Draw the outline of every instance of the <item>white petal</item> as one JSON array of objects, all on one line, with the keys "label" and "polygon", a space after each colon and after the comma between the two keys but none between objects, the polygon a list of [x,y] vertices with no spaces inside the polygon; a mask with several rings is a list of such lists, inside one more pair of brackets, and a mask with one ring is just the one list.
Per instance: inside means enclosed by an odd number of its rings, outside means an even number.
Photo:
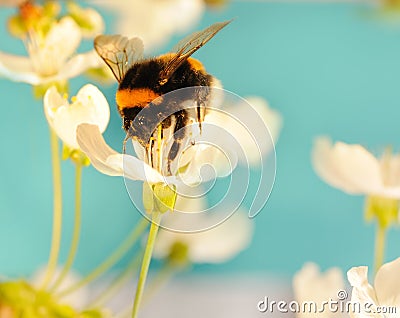
[{"label": "white petal", "polygon": [[[93,166],[102,173],[113,176],[123,176],[123,160],[122,155],[118,153],[107,145],[97,125],[87,124],[80,124],[77,128],[77,142],[80,148],[89,158]],[[122,156],[118,159],[118,155]]]},{"label": "white petal", "polygon": [[197,144],[190,147],[182,154],[182,162],[189,162],[189,163],[185,171],[179,175],[179,176],[185,184],[194,184],[204,182],[215,179],[215,178],[229,176],[235,168],[237,164],[237,157],[231,153],[223,153],[222,149],[204,144]]},{"label": "white petal", "polygon": [[124,177],[133,180],[139,180],[146,181],[149,183],[167,183],[167,181],[158,171],[154,169],[144,162],[134,156],[124,155],[123,170],[124,168]]},{"label": "white petal", "polygon": [[392,198],[396,198],[400,199],[400,155],[387,152],[386,151],[380,159],[381,170],[383,186],[382,190],[378,194],[384,197]]},{"label": "white petal", "polygon": [[76,140],[76,129],[79,124],[86,123],[90,123],[98,126],[101,132],[105,130],[109,122],[110,112],[107,100],[97,87],[91,84],[87,84],[81,88],[75,100],[71,105],[63,103],[61,97],[56,94],[53,88],[46,92],[44,102],[47,119],[52,118],[49,122],[61,140],[73,149],[79,149],[79,146]]},{"label": "white petal", "polygon": [[[189,257],[192,262],[197,263],[221,263],[227,261],[232,258],[248,246],[251,240],[253,229],[253,225],[244,211],[238,211],[227,220],[216,227],[200,233],[176,233],[165,230],[161,230],[158,237],[155,249],[155,257],[165,257],[172,245],[176,242],[181,242],[187,245],[189,249]],[[205,218],[210,218],[210,215],[200,214],[196,214],[198,222],[203,222]],[[180,219],[170,218],[171,223]],[[174,224],[168,224],[167,227],[174,228]]]},{"label": "white petal", "polygon": [[105,27],[104,21],[101,15],[97,11],[92,8],[88,8],[84,10],[84,12],[87,20],[90,21],[91,27],[92,25],[92,30],[89,31],[85,29],[81,30],[84,37],[87,38],[91,38],[103,32]]},{"label": "white petal", "polygon": [[150,183],[164,182],[164,178],[158,172],[142,161],[135,157],[118,153],[107,145],[97,125],[85,124],[80,124],[77,129],[77,141],[81,149],[89,158],[96,169],[105,174],[113,176],[123,176],[132,180],[148,181]]},{"label": "white petal", "polygon": [[[146,48],[153,48],[161,45],[167,42],[172,35],[177,32],[185,32],[199,21],[205,8],[205,3],[201,0],[166,0],[162,1],[154,0],[122,0],[118,1],[100,0],[96,0],[95,3],[119,14],[116,33],[122,34],[129,37],[138,36],[143,39]],[[136,10],[130,10],[133,6]]]},{"label": "white petal", "polygon": [[95,86],[91,84],[87,84],[81,88],[76,97],[77,98],[77,102],[91,109],[92,113],[91,116],[90,121],[85,120],[86,123],[92,123],[98,125],[101,133],[102,133],[106,130],[110,117],[110,109],[107,100],[101,91]]},{"label": "white petal", "polygon": [[76,23],[72,18],[67,16],[62,18],[59,22],[52,27],[46,37],[45,41],[46,41],[45,45],[46,49],[53,51],[53,57],[63,62],[70,56],[75,53],[81,41],[82,37],[81,32],[79,27]]},{"label": "white petal", "polygon": [[378,193],[382,187],[379,163],[376,158],[363,147],[359,145],[349,145],[339,142],[332,146],[331,141],[326,138],[318,138],[315,143],[312,156],[314,168],[321,178],[329,184],[346,192],[353,194],[363,194]]},{"label": "white petal", "polygon": [[141,160],[144,161],[145,159],[145,154],[146,150],[145,149],[138,141],[131,139],[132,140],[132,144],[135,151],[136,156]]},{"label": "white petal", "polygon": [[193,262],[202,263],[220,263],[225,262],[232,258],[247,247],[251,241],[253,230],[253,223],[248,217],[246,211],[237,211],[226,221],[217,227],[207,231],[195,234],[187,234],[193,236],[189,252],[190,257]]},{"label": "white petal", "polygon": [[62,97],[55,86],[51,86],[46,92],[44,98],[44,110],[46,118],[49,124],[53,130],[55,130],[54,123],[54,118],[58,109],[61,107],[68,107],[69,105],[67,100]]},{"label": "white petal", "polygon": [[85,25],[80,25],[81,30],[83,37],[90,39],[97,35],[102,33],[104,29],[104,22],[102,17],[97,11],[92,8],[83,8],[76,4],[68,1],[67,6],[68,10],[74,18],[79,19],[75,21],[85,20]]},{"label": "white petal", "polygon": [[391,262],[384,264],[378,271],[376,275],[374,285],[376,293],[377,298],[381,306],[396,306],[399,310],[400,306],[400,258],[399,258]]},{"label": "white petal", "polygon": [[[373,288],[368,282],[368,267],[364,266],[354,267],[347,272],[348,280],[353,288],[351,301],[355,303],[360,303],[363,310],[365,304],[373,304],[372,309],[379,305]],[[373,314],[369,315],[363,311],[360,313],[354,312],[350,312],[350,317],[354,318],[371,317],[384,317],[382,316]]]},{"label": "white petal", "polygon": [[[294,277],[293,282],[293,286],[295,298],[299,303],[313,301],[317,304],[321,304],[325,301],[331,299],[335,300],[338,299],[338,292],[344,289],[344,281],[342,271],[338,268],[331,268],[324,273],[321,273],[317,264],[311,263],[306,263],[303,267]],[[318,317],[325,318],[338,316],[328,310],[322,313],[297,313],[298,317]]]},{"label": "white petal", "polygon": [[76,50],[81,40],[81,36],[80,29],[72,18],[68,17],[64,17],[57,23],[53,23],[50,30],[44,38],[39,34],[35,33],[31,33],[27,42],[27,48],[32,64],[32,66],[36,73],[40,75],[44,81],[49,81],[49,78],[56,77],[59,72],[68,59]]},{"label": "white petal", "polygon": [[[282,123],[282,119],[279,113],[269,107],[265,100],[259,97],[251,97],[249,101],[242,100],[240,101],[225,101],[220,109],[209,109],[205,118],[204,133],[207,134],[207,129],[214,131],[213,134],[218,134],[220,138],[224,139],[225,148],[230,148],[235,150],[238,155],[240,161],[245,164],[258,165],[263,164],[263,158],[271,152],[274,148],[274,138],[277,140]],[[212,126],[220,127],[221,131],[217,133]]]},{"label": "white petal", "polygon": [[39,75],[35,73],[30,60],[28,57],[17,56],[4,53],[0,51],[0,75],[14,81],[19,82],[25,82],[33,85],[37,85],[42,81]]},{"label": "white petal", "polygon": [[169,27],[171,34],[175,32],[185,32],[198,22],[200,19],[204,9],[204,2],[200,0],[194,0],[190,1],[184,0],[166,0],[158,3],[158,7],[155,13],[154,19],[160,26],[164,25]]},{"label": "white petal", "polygon": [[[253,135],[256,137],[257,143],[260,147],[261,153],[264,155],[269,153],[272,149],[270,143],[263,142],[265,130],[265,126],[267,127],[275,145],[277,143],[282,126],[283,119],[281,115],[278,111],[271,108],[267,102],[267,101],[260,97],[257,96],[245,97],[246,100],[252,107],[260,117],[261,121],[256,121],[254,125],[248,127]],[[248,117],[248,106],[244,103],[235,106],[233,113],[236,117],[240,119]],[[256,158],[249,156],[250,162],[255,162]],[[224,109],[228,112],[232,109],[228,106],[228,107]]]},{"label": "white petal", "polygon": [[57,75],[56,79],[67,79],[75,77],[83,73],[89,69],[94,68],[101,67],[104,63],[94,50],[84,53],[75,55],[66,62],[62,67]]},{"label": "white petal", "polygon": [[378,161],[374,156],[363,147],[359,145],[349,145],[339,142],[335,144],[333,151],[334,153],[334,161],[338,170],[346,179],[361,191],[365,193],[373,193],[382,187],[380,168]]},{"label": "white petal", "polygon": [[324,137],[320,137],[315,140],[312,153],[312,160],[313,166],[317,174],[326,182],[332,186],[342,190],[346,192],[356,194],[360,193],[360,190],[352,184],[349,183],[340,173],[337,168],[336,163],[334,160],[333,147],[332,143],[329,138]]}]

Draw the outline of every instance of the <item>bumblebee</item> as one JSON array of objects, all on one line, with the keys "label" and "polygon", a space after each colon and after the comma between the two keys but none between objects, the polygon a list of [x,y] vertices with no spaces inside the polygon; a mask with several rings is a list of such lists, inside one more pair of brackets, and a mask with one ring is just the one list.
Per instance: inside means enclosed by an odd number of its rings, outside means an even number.
[{"label": "bumblebee", "polygon": [[[218,81],[214,77],[207,73],[202,63],[190,56],[203,46],[231,21],[216,23],[201,31],[192,34],[182,40],[173,48],[172,52],[153,58],[143,58],[143,42],[138,38],[129,39],[120,35],[101,35],[96,37],[94,41],[94,48],[111,70],[119,84],[116,94],[116,102],[119,113],[123,120],[123,127],[127,134],[123,144],[131,137],[135,139],[145,148],[150,156],[149,160],[152,164],[151,157],[154,137],[160,124],[162,128],[161,132],[168,128],[173,131],[173,141],[168,154],[168,171],[171,175],[171,163],[176,157],[179,152],[182,142],[186,137],[186,127],[194,121],[198,123],[201,133],[201,125],[205,115],[207,104],[210,100],[210,88],[217,85]],[[196,87],[189,90],[183,90],[183,96],[176,100],[167,93],[189,87]],[[193,112],[181,105],[186,100],[194,100]]]}]

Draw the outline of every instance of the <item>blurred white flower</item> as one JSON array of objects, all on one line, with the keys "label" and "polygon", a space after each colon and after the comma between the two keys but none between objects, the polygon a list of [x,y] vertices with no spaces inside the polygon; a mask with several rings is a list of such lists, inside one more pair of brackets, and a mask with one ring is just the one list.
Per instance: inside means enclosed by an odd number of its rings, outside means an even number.
[{"label": "blurred white flower", "polygon": [[[80,310],[84,309],[89,299],[90,295],[89,289],[84,286],[69,294],[62,298],[62,302],[69,305],[74,308]],[[59,287],[60,290],[64,290],[68,288],[77,284],[82,278],[77,274],[73,272],[69,272],[67,276],[66,275]],[[37,288],[41,288],[46,275],[46,268],[42,268],[35,272],[30,280],[32,286]],[[54,283],[61,273],[63,268],[57,268],[54,273],[52,281],[50,281],[50,286]]]},{"label": "blurred white flower", "polygon": [[151,48],[158,47],[168,42],[175,33],[182,33],[186,32],[199,21],[205,9],[205,5],[203,0],[145,0],[122,0],[118,1],[102,0],[92,0],[92,2],[109,10],[117,13],[117,23],[115,32],[129,37],[138,36],[143,40],[146,48]]},{"label": "blurred white flower", "polygon": [[68,12],[78,25],[81,29],[82,34],[84,38],[93,38],[103,32],[105,27],[104,22],[102,17],[95,9],[91,8],[84,8],[80,7],[77,3],[71,1],[66,3],[67,8]]},{"label": "blurred white flower", "polygon": [[96,125],[101,133],[106,130],[110,116],[110,111],[108,103],[105,97],[99,89],[93,85],[87,84],[80,89],[76,97],[72,97],[72,103],[69,103],[66,97],[61,95],[54,86],[48,89],[44,97],[44,110],[48,123],[62,141],[71,149],[80,149],[76,139],[76,130],[78,126],[83,123],[90,123]]},{"label": "blurred white flower", "polygon": [[49,31],[44,35],[31,30],[27,39],[26,45],[29,57],[18,56],[0,52],[0,75],[15,81],[24,82],[34,85],[44,84],[54,82],[59,82],[79,75],[88,69],[101,65],[101,61],[94,50],[81,54],[74,54],[80,43],[82,38],[81,30],[74,20],[70,17],[64,17],[58,22],[54,23]]},{"label": "blurred white flower", "polygon": [[[162,183],[173,184],[178,186],[184,184],[197,184],[214,178],[214,175],[204,175],[200,169],[206,165],[210,165],[215,168],[224,167],[218,170],[216,176],[224,177],[232,171],[235,167],[237,163],[228,160],[216,151],[214,152],[213,147],[205,145],[197,145],[193,146],[192,150],[185,153],[177,160],[178,170],[183,172],[175,176],[166,176],[161,173],[148,164],[144,149],[138,143],[134,143],[136,156],[118,153],[107,145],[97,125],[87,124],[80,124],[77,129],[77,142],[82,150],[89,158],[93,166],[102,173],[112,176],[123,176],[129,179],[134,180],[146,181],[151,184]],[[225,169],[227,165],[231,169]]]},{"label": "blurred white flower", "polygon": [[[223,143],[232,145],[232,150],[238,153],[242,152],[244,156],[239,156],[239,160],[243,163],[248,163],[251,165],[256,165],[261,164],[262,157],[267,156],[274,148],[274,143],[277,142],[282,125],[282,117],[279,112],[269,107],[267,101],[260,97],[252,96],[233,104],[222,103],[220,110],[223,112],[215,111],[210,111],[206,114],[205,121],[207,123],[223,127],[229,134]],[[272,140],[268,138],[268,134],[271,136]],[[235,145],[232,141],[236,141]]]},{"label": "blurred white flower", "polygon": [[[323,273],[321,273],[317,264],[313,263],[306,263],[300,271],[295,274],[293,281],[293,286],[295,299],[300,305],[305,302],[314,302],[318,309],[322,308],[322,304],[330,300],[338,300],[338,293],[344,290],[344,281],[343,274],[339,268],[332,268]],[[331,312],[327,306],[323,312],[298,312],[296,317],[309,318],[313,317],[317,318],[344,317],[347,315],[338,312],[338,313]]]},{"label": "blurred white flower", "polygon": [[381,158],[377,158],[363,147],[360,145],[350,145],[340,142],[333,144],[328,138],[320,137],[315,141],[312,158],[314,169],[323,180],[334,187],[351,194],[359,194],[379,196],[385,198],[400,199],[400,155],[393,155],[386,153]]},{"label": "blurred white flower", "polygon": [[[190,263],[220,263],[225,262],[231,259],[246,248],[251,242],[253,231],[253,225],[246,212],[241,210],[238,210],[224,222],[213,228],[197,233],[179,233],[164,229],[160,229],[154,249],[153,254],[155,258],[164,259],[171,256],[171,253],[174,253],[173,249],[179,246],[185,250],[185,255]],[[201,212],[205,210],[206,203],[203,197],[189,200],[178,196],[176,204],[176,210],[188,213],[195,213],[195,215],[191,220],[197,226],[202,223],[207,224],[211,223],[207,219],[213,218],[213,216]],[[181,221],[186,222],[186,218],[181,219],[179,213],[167,219],[167,223],[161,224],[170,229],[178,228]]]},{"label": "blurred white flower", "polygon": [[391,262],[384,264],[378,271],[375,277],[374,286],[371,286],[368,281],[368,267],[366,266],[354,267],[348,271],[347,275],[349,281],[353,288],[351,301],[361,305],[361,313],[350,311],[350,318],[362,318],[366,317],[373,318],[395,318],[399,317],[400,303],[400,258],[399,258]]}]

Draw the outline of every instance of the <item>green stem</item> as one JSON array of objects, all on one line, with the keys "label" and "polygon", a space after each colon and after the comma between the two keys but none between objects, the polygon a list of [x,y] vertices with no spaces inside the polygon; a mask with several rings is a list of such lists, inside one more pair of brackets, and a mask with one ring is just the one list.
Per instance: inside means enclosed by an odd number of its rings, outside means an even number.
[{"label": "green stem", "polygon": [[376,274],[378,270],[382,265],[384,261],[385,242],[386,236],[386,227],[381,224],[378,222],[376,235],[375,246],[375,263],[374,267],[375,273]]},{"label": "green stem", "polygon": [[138,314],[140,305],[143,295],[143,293],[152,256],[153,250],[155,243],[159,227],[159,222],[161,218],[161,213],[157,211],[153,211],[152,221],[148,238],[142,263],[138,284],[137,285],[132,314],[132,318],[136,318]]},{"label": "green stem", "polygon": [[111,299],[116,293],[120,288],[122,286],[129,280],[133,272],[136,271],[140,264],[141,259],[142,255],[142,250],[140,250],[134,257],[128,265],[105,290],[97,296],[94,300],[88,307],[92,308],[99,307],[103,306],[107,300]]},{"label": "green stem", "polygon": [[151,298],[161,287],[167,283],[176,272],[176,267],[172,265],[169,261],[167,261],[156,275],[150,282],[146,291],[144,294],[143,301],[144,304],[148,302]]},{"label": "green stem", "polygon": [[114,265],[126,254],[137,241],[143,233],[147,227],[149,221],[145,218],[142,218],[141,220],[121,245],[104,261],[88,275],[80,281],[74,285],[60,292],[59,295],[61,297],[65,296],[71,293],[94,280],[110,269]]},{"label": "green stem", "polygon": [[51,153],[52,161],[53,183],[53,229],[50,253],[46,272],[44,280],[42,284],[42,289],[46,289],[54,275],[57,265],[58,258],[60,249],[62,229],[62,195],[61,172],[61,163],[59,149],[59,143],[58,138],[54,131],[50,128],[50,137]]},{"label": "green stem", "polygon": [[72,240],[69,253],[64,267],[61,273],[51,289],[51,292],[55,290],[59,287],[71,268],[75,259],[77,252],[79,243],[81,226],[81,210],[82,188],[82,165],[78,163],[76,165],[75,190],[75,216],[73,234]]}]

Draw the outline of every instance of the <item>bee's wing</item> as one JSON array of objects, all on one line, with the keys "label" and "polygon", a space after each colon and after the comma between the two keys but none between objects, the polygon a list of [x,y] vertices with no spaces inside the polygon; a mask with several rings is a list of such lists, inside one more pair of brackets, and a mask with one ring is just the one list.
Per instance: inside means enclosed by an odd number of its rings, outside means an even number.
[{"label": "bee's wing", "polygon": [[121,82],[129,68],[138,61],[142,59],[144,49],[142,40],[138,38],[133,38],[129,39],[126,37],[119,35],[98,35],[94,41],[94,46],[96,51],[109,67],[113,73],[118,82]]},{"label": "bee's wing", "polygon": [[196,32],[188,36],[182,40],[176,45],[172,51],[175,53],[172,57],[167,63],[163,69],[160,74],[160,82],[165,83],[169,78],[181,64],[219,32],[223,28],[233,20],[228,21],[216,23],[205,29],[201,31]]}]

